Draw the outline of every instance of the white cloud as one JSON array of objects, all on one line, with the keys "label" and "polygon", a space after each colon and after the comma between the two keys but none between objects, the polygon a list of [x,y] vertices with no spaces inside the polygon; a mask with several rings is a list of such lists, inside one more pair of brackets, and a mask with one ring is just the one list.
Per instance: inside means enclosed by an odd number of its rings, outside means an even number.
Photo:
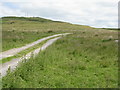
[{"label": "white cloud", "polygon": [[117,7],[118,9],[118,0],[8,0],[4,1],[2,0],[3,4],[5,2],[12,2],[10,3],[19,2],[14,4],[20,7],[15,9],[10,9],[8,6],[0,5],[0,12],[2,9],[2,14],[0,14],[0,16],[10,15],[25,16],[25,13],[28,12],[28,15],[31,16],[38,16],[48,18],[55,20],[59,20],[66,21],[73,23],[79,24],[88,25],[96,27],[117,27],[118,24],[117,23],[118,17],[117,19],[118,12]]}]

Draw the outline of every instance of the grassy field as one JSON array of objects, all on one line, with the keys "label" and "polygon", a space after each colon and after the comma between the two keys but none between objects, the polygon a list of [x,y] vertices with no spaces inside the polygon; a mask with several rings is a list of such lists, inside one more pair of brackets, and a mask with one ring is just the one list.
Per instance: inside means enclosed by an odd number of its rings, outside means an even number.
[{"label": "grassy field", "polygon": [[20,47],[33,42],[39,39],[47,36],[53,35],[56,33],[52,32],[48,33],[50,32],[41,32],[27,31],[3,31],[2,34],[2,51],[4,51],[14,48]]},{"label": "grassy field", "polygon": [[[39,55],[35,58],[31,58],[27,63],[25,59],[21,64],[20,62],[20,67],[16,68],[15,72],[10,72],[9,70],[7,76],[3,77],[2,79],[3,87],[8,88],[61,88],[112,88],[117,88],[118,86],[118,43],[114,41],[118,39],[118,35],[117,31],[112,30],[98,29],[92,28],[87,26],[75,25],[67,23],[47,21],[48,22],[40,22],[39,20],[35,21],[23,21],[26,22],[31,22],[23,24],[21,19],[19,22],[16,18],[16,22],[11,25],[15,25],[16,30],[8,30],[5,28],[9,28],[9,23],[7,26],[7,21],[3,23],[4,27],[3,34],[6,34],[3,38],[3,42],[7,42],[3,44],[4,45],[5,45],[9,42],[12,43],[11,39],[8,38],[8,42],[4,38],[8,36],[7,35],[11,36],[5,32],[10,32],[11,34],[18,32],[23,33],[22,32],[24,31],[24,36],[27,37],[26,35],[31,35],[33,36],[28,38],[34,38],[33,41],[38,38],[37,33],[44,36],[47,33],[57,33],[70,32],[74,34],[70,35],[69,35],[57,41],[52,45],[49,47],[44,51],[39,53]],[[13,35],[13,38],[17,37],[18,33],[17,33],[15,37]],[[18,39],[15,44],[19,43]],[[23,30],[22,24],[23,25],[25,30]],[[20,39],[23,35],[20,34]],[[23,43],[24,44],[29,42],[30,41]],[[11,46],[10,48],[14,47],[16,46]],[[19,46],[17,45],[16,45],[17,48]],[[7,50],[6,48],[3,50]],[[28,23],[29,27],[27,25]],[[32,23],[31,25],[29,24]]]},{"label": "grassy field", "polygon": [[77,30],[85,28],[87,29],[91,29],[90,27],[86,26],[74,25],[67,23],[66,23],[55,21],[48,20],[40,18],[30,18],[18,17],[20,18],[14,17],[3,17],[2,20],[2,35],[3,33],[2,38],[2,51],[5,51],[13,48],[20,47],[24,45],[32,42],[46,36],[52,35],[58,33],[71,32],[69,31]]}]

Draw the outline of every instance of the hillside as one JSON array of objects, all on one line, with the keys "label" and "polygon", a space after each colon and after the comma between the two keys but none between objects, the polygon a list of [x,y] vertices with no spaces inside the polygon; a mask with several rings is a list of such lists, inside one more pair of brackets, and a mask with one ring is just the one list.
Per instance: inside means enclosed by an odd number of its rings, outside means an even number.
[{"label": "hillside", "polygon": [[13,22],[14,23],[16,21],[34,21],[37,22],[35,21],[43,23],[54,22],[63,23],[59,21],[53,21],[51,20],[38,17],[2,17],[3,21],[3,23],[6,22],[4,23],[9,23]]},{"label": "hillside", "polygon": [[2,17],[3,29],[4,30],[9,30],[7,29],[11,30],[15,30],[19,31],[17,30],[23,31],[27,30],[32,31],[45,31],[43,30],[48,31],[46,30],[60,31],[58,30],[62,31],[62,29],[67,30],[71,30],[86,29],[92,29],[91,27],[82,25],[77,25],[64,22],[58,21],[54,21],[42,18],[36,17]]},{"label": "hillside", "polygon": [[[97,28],[93,28],[88,26],[71,24],[70,23],[54,21],[46,19],[35,17],[3,17],[3,34],[2,38],[3,42],[3,51],[22,46],[37,40],[47,36],[53,35],[59,33],[73,33],[58,40],[52,45],[45,50],[46,51],[41,52],[34,58],[31,57],[28,61],[24,60],[20,65],[14,72],[10,72],[10,70],[8,70],[8,75],[2,78],[3,86],[5,88],[60,88],[117,88],[118,86],[118,34],[117,30],[113,30]],[[40,44],[33,48],[37,48],[41,46]],[[21,51],[22,55],[24,55],[23,51],[22,53]]]},{"label": "hillside", "polygon": [[3,42],[1,43],[3,43],[2,47],[3,51],[13,48],[19,47],[31,42],[35,41],[36,40],[46,36],[51,35],[58,33],[71,32],[78,30],[82,30],[87,29],[87,30],[92,29],[94,29],[88,26],[78,25],[76,25],[64,22],[56,21],[54,21],[42,18],[36,17],[2,17],[2,36]]}]

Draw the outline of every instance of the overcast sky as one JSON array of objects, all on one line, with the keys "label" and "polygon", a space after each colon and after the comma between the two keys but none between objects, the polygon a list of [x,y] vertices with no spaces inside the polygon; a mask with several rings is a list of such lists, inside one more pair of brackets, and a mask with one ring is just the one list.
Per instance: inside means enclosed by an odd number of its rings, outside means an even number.
[{"label": "overcast sky", "polygon": [[87,25],[95,27],[106,28],[117,28],[118,26],[118,1],[120,0],[0,0],[0,17],[5,16],[34,16],[46,18],[54,20],[64,21],[69,22],[75,24]]}]

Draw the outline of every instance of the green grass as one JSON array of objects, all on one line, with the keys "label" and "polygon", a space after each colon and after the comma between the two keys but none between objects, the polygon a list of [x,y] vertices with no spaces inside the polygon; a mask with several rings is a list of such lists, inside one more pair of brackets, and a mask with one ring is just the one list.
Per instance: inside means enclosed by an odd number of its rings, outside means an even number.
[{"label": "green grass", "polygon": [[32,32],[26,31],[27,32],[23,31],[3,31],[2,34],[2,51],[5,51],[13,48],[17,48],[25,45],[33,42],[44,37],[45,37],[56,34],[57,33],[52,32],[48,33],[50,32],[36,32],[30,31]]},{"label": "green grass", "polygon": [[76,25],[75,25],[68,23],[56,21],[49,20],[41,18],[33,18],[17,17],[3,17],[2,20],[2,51],[4,51],[14,48],[20,47],[24,45],[32,42],[44,37],[59,33],[70,32],[72,32],[74,30],[81,30],[85,29],[89,30],[90,29],[94,29],[88,26]]},{"label": "green grass", "polygon": [[2,59],[2,62],[1,60],[0,65],[1,63],[5,63],[12,60],[12,59],[21,57],[34,50],[41,47],[47,40],[43,42],[38,44],[33,47],[27,49],[23,51],[22,51],[15,55],[7,58]]},{"label": "green grass", "polygon": [[[27,53],[34,51],[35,49],[39,48],[49,40],[54,38],[47,39],[47,40],[41,42],[42,42],[33,46],[34,47],[29,48],[22,51],[18,53],[15,55],[10,57],[8,57],[1,60],[0,64],[5,63],[12,60],[12,59],[21,57],[27,54]],[[55,38],[55,37],[54,37]]]},{"label": "green grass", "polygon": [[[20,67],[16,68],[15,72],[11,72],[8,70],[8,75],[2,78],[2,83],[4,88],[59,88],[117,88],[118,86],[118,44],[114,41],[119,39],[118,38],[118,34],[117,30],[100,29],[100,28],[96,29],[88,26],[78,25],[62,22],[48,20],[42,18],[38,18],[10,17],[4,17],[2,22],[3,28],[3,34],[2,38],[3,42],[3,51],[13,48],[20,47],[24,45],[37,40],[43,37],[51,35],[58,33],[73,33],[73,35],[69,35],[57,41],[52,45],[49,47],[44,51],[39,53],[39,55],[35,58],[31,58],[27,63],[25,59],[21,64],[20,62]],[[33,48],[33,49],[29,49],[18,54],[18,56],[20,56],[34,49],[36,48]],[[6,59],[7,60],[11,60],[11,57]]]},{"label": "green grass", "polygon": [[87,30],[83,29],[85,30],[74,31],[72,35],[69,35],[57,41],[52,45],[49,47],[44,51],[39,53],[39,55],[35,58],[31,58],[27,63],[25,59],[21,64],[20,62],[20,67],[16,68],[15,72],[10,72],[9,70],[7,76],[3,77],[2,79],[4,88],[117,88],[118,86],[118,45],[115,41],[118,37],[117,38],[117,33],[116,31],[96,30]]},{"label": "green grass", "polygon": [[[2,20],[3,18],[2,24],[3,22],[3,32],[5,29],[5,31],[7,30],[12,31],[12,30],[16,31],[14,30],[21,31],[37,31],[41,32],[40,31],[42,32],[51,31],[49,30],[54,31],[60,31],[64,32],[66,31],[77,30],[82,29],[80,30],[85,29],[93,29],[92,27],[81,25],[77,25],[64,22],[54,21],[48,20],[41,18],[26,18],[20,17],[22,18],[18,17],[20,18],[16,17],[11,17],[13,18],[9,17],[3,17]],[[35,21],[29,20],[27,19],[35,19]],[[15,22],[13,23],[11,25],[11,22]],[[44,21],[44,22],[41,21],[45,20]]]}]

